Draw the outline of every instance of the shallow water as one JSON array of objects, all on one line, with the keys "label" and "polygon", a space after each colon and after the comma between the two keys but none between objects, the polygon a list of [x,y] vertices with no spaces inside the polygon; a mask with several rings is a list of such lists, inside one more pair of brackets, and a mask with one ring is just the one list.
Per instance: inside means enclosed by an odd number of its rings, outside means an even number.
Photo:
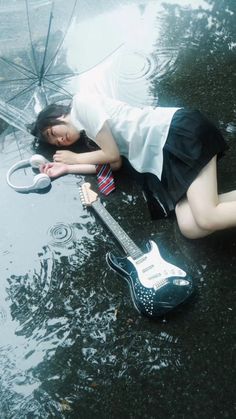
[{"label": "shallow water", "polygon": [[[167,317],[152,321],[138,314],[133,308],[127,285],[106,265],[105,254],[111,250],[120,254],[119,246],[94,213],[81,205],[78,189],[84,177],[70,175],[53,181],[50,189],[42,193],[18,194],[5,183],[5,173],[13,163],[32,154],[31,137],[26,133],[7,130],[1,134],[1,150],[0,185],[1,189],[0,308],[0,418],[116,418],[235,418],[234,396],[235,392],[234,363],[235,341],[235,291],[236,241],[235,230],[216,234],[203,240],[189,241],[180,235],[175,220],[151,221],[138,184],[129,178],[124,168],[117,180],[117,192],[102,200],[105,206],[135,242],[144,249],[148,239],[156,240],[164,256],[190,272],[194,278],[197,290],[195,300]],[[81,3],[80,23],[71,30],[84,32],[85,27],[90,29],[88,40],[92,54],[86,54],[87,50],[81,40],[80,45],[84,70],[83,77],[69,82],[71,90],[83,80],[85,88],[111,89],[112,94],[133,103],[157,103],[161,105],[198,107],[210,116],[222,130],[230,146],[230,151],[219,163],[220,190],[235,188],[236,153],[235,140],[236,109],[235,56],[235,13],[236,5],[234,1],[206,1],[168,0],[162,3],[158,1],[101,1],[98,7],[93,0]],[[32,182],[31,169],[22,169],[11,178],[15,182],[21,184]],[[108,55],[110,59],[98,67],[94,65]],[[92,185],[96,189],[95,179],[87,176]],[[113,31],[108,40],[107,32],[112,25]],[[111,54],[118,47],[119,54]],[[67,66],[77,65],[68,61]],[[115,67],[119,60],[119,71]]]}]

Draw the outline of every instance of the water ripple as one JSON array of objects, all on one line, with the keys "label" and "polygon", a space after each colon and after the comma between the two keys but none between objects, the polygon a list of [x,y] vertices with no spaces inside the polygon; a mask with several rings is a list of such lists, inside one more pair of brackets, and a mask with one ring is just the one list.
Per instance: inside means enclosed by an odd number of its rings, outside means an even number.
[{"label": "water ripple", "polygon": [[157,53],[147,53],[144,51],[135,50],[137,51],[126,51],[123,58],[125,65],[121,66],[120,71],[120,79],[129,82],[137,81],[144,78],[147,80],[154,76],[159,78],[168,73],[173,69],[178,54],[178,50],[174,48],[162,49]]},{"label": "water ripple", "polygon": [[67,224],[61,223],[57,223],[57,224],[51,227],[48,232],[52,239],[50,242],[51,245],[59,246],[63,246],[67,244],[75,239],[73,230],[71,226]]}]

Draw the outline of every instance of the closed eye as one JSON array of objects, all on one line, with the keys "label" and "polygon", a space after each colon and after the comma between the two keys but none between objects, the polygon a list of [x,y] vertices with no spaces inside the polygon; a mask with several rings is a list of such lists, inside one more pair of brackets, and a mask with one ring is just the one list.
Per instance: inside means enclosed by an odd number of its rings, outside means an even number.
[{"label": "closed eye", "polygon": [[48,128],[50,129],[47,129],[46,133],[49,144],[50,143],[57,146],[60,146],[60,141],[59,141],[57,136],[55,132],[54,132],[52,128]]},{"label": "closed eye", "polygon": [[55,136],[53,132],[52,128],[48,128],[50,129],[47,129],[46,134],[48,138],[53,137],[51,136]]}]

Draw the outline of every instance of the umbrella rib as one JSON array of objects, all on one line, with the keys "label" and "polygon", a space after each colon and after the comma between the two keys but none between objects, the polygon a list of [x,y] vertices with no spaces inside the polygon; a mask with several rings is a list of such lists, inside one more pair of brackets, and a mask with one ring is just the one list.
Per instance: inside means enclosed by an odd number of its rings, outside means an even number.
[{"label": "umbrella rib", "polygon": [[54,55],[51,59],[46,68],[45,73],[46,74],[49,70],[51,67],[61,48],[61,47],[63,44],[69,28],[74,12],[75,9],[77,5],[78,1],[79,0],[75,0],[74,3],[74,5],[69,19],[66,30],[65,29],[64,35],[59,45],[58,46],[56,51]]},{"label": "umbrella rib", "polygon": [[[18,64],[16,64],[9,60],[4,57],[0,56],[0,60],[1,60],[6,63],[10,66],[16,69],[17,71],[25,76],[25,74],[28,78],[32,79],[36,78],[36,74],[30,70],[26,68],[25,67]],[[32,74],[32,76],[29,75]],[[26,75],[25,73],[26,71]],[[32,77],[33,76],[35,77]]]},{"label": "umbrella rib", "polygon": [[10,102],[18,97],[31,90],[32,90],[35,85],[35,81],[33,82],[28,86],[24,89],[19,92],[8,100],[7,103]]},{"label": "umbrella rib", "polygon": [[[10,81],[12,84],[16,83],[18,84],[19,82],[23,82],[31,80],[34,80],[30,78],[31,79],[27,78],[16,78],[14,79],[10,79],[0,80],[0,84],[8,84]],[[34,81],[38,80],[36,79],[36,77]]]},{"label": "umbrella rib", "polygon": [[93,65],[89,68],[83,71],[82,71],[79,73],[80,75],[92,70],[92,69],[101,64],[108,58],[121,48],[124,44],[125,43],[121,43],[118,47],[115,48],[112,52],[108,54],[97,63]]},{"label": "umbrella rib", "polygon": [[45,63],[48,47],[50,31],[51,31],[51,25],[53,17],[54,0],[52,3],[49,20],[47,33],[45,47],[43,59],[42,65],[40,70],[39,79],[39,85],[41,86],[42,81],[44,76],[45,70]]},{"label": "umbrella rib", "polygon": [[33,46],[32,35],[30,23],[29,14],[28,0],[25,0],[26,7],[27,21],[29,34],[31,49],[33,58],[34,66],[35,71],[38,76],[38,70],[37,66],[36,61],[35,51]]},{"label": "umbrella rib", "polygon": [[47,80],[50,81],[48,78],[51,77],[60,76],[60,78],[56,80],[58,80],[73,77],[81,75],[91,70],[97,66],[101,64],[108,58],[117,51],[125,44],[123,43],[122,43],[117,47],[113,50],[113,51],[103,58],[100,61],[89,68],[85,70],[80,72],[64,73],[55,73],[47,74]]},{"label": "umbrella rib", "polygon": [[[53,85],[58,89],[62,91],[71,97],[73,96],[72,94],[62,87],[58,85],[54,82],[50,80],[45,77],[44,80],[48,82],[48,83]],[[51,88],[53,87],[49,87],[53,90],[57,91],[58,90]]]},{"label": "umbrella rib", "polygon": [[61,73],[47,74],[47,77],[46,77],[48,81],[52,81],[50,79],[50,77],[56,78],[55,77],[57,78],[53,81],[57,81],[72,77],[80,75],[82,73],[76,72],[77,73],[70,72],[72,73]]}]

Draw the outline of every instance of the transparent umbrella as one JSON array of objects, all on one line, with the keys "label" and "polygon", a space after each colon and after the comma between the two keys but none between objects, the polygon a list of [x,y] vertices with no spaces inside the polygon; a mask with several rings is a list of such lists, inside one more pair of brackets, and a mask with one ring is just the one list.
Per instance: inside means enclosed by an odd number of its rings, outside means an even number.
[{"label": "transparent umbrella", "polygon": [[6,1],[2,0],[0,8],[1,30],[0,39],[0,80],[1,94],[0,107],[1,117],[11,124],[23,129],[26,122],[30,120],[39,109],[50,102],[68,99],[72,96],[74,90],[78,87],[76,79],[78,75],[83,73],[103,59],[119,46],[120,40],[113,40],[109,45],[101,39],[95,49],[97,54],[91,53],[90,58],[85,60],[87,34],[83,33],[85,17],[91,12],[90,2],[81,2],[74,0],[66,2],[59,0],[55,2],[51,1],[31,0]]},{"label": "transparent umbrella", "polygon": [[6,121],[12,125],[23,130],[39,110],[48,103],[67,100],[79,89],[97,89],[109,94],[136,104],[151,103],[154,99],[147,96],[147,86],[152,75],[162,71],[162,67],[173,65],[176,55],[173,50],[163,53],[153,55],[152,51],[157,31],[153,32],[153,27],[156,23],[156,18],[158,6],[157,2],[143,1],[141,5],[136,1],[103,1],[98,4],[91,0],[48,1],[38,0],[2,0],[0,7],[1,30],[0,35],[0,116]]}]

